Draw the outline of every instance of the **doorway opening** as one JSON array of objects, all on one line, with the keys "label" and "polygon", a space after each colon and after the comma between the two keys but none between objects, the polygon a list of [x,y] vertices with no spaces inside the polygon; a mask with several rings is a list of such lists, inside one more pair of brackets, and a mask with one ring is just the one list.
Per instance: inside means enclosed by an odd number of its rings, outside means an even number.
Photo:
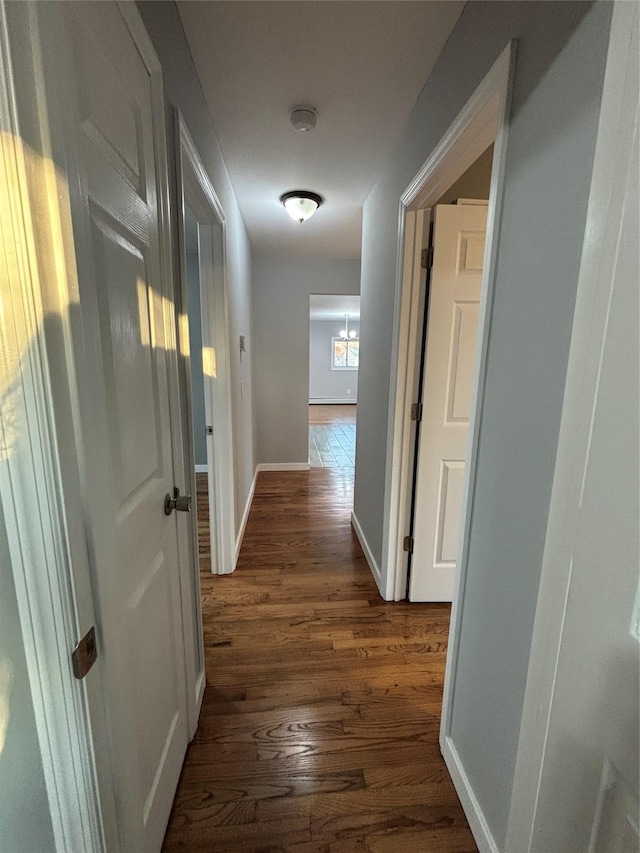
[{"label": "doorway opening", "polygon": [[[194,506],[191,528],[194,556],[202,571],[215,574],[228,574],[235,568],[235,534],[233,489],[231,411],[229,365],[228,317],[225,269],[224,212],[206,173],[183,120],[177,120],[178,154],[178,192],[181,210],[179,221],[180,253],[180,304],[181,312],[179,328],[183,390],[183,426],[185,437],[186,467],[191,475],[191,490]],[[206,535],[198,541],[197,505],[208,511]],[[199,595],[199,585],[195,583],[194,594]]]},{"label": "doorway opening", "polygon": [[184,203],[184,235],[185,271],[188,311],[191,435],[193,446],[195,480],[196,486],[193,503],[195,516],[206,523],[199,527],[197,556],[201,571],[212,571],[211,555],[216,553],[216,525],[210,523],[208,476],[209,468],[207,435],[209,426],[206,415],[205,386],[203,363],[202,307],[200,273],[200,257],[198,235],[198,220],[186,197]]},{"label": "doorway opening", "polygon": [[[180,401],[180,423],[184,461],[192,502],[189,525],[185,527],[191,553],[190,589],[183,592],[188,612],[193,614],[189,624],[193,634],[195,651],[193,658],[186,660],[192,709],[192,732],[196,728],[206,680],[200,585],[200,574],[229,574],[235,567],[235,532],[231,418],[229,349],[225,268],[225,215],[182,117],[176,113],[176,176],[178,204],[179,276],[177,292]],[[204,523],[198,524],[198,516],[205,517]]]},{"label": "doorway opening", "polygon": [[407,565],[407,598],[411,601],[452,601],[458,553],[469,423],[472,399],[487,213],[494,146],[493,142],[423,216],[423,238],[428,244],[423,262],[424,304],[419,361],[416,371],[415,434],[409,531],[410,541]]},{"label": "doorway opening", "polygon": [[329,468],[354,469],[357,413],[357,395],[360,340],[360,297],[352,295],[322,295],[310,295],[309,322],[309,461],[311,468]]}]

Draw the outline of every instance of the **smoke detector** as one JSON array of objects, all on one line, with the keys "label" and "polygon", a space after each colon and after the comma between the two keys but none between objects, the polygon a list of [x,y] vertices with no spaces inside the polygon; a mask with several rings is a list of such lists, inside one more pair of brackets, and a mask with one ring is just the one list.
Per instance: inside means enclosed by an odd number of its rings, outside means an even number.
[{"label": "smoke detector", "polygon": [[310,106],[295,106],[290,113],[290,123],[296,131],[303,132],[311,131],[315,127],[317,120],[317,112],[315,108]]}]

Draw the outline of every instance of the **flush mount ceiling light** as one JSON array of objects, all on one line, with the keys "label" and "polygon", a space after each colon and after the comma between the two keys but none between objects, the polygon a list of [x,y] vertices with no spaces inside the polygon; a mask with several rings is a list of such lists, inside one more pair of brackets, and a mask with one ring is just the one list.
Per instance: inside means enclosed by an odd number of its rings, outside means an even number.
[{"label": "flush mount ceiling light", "polygon": [[316,193],[304,190],[295,190],[290,192],[285,193],[280,197],[280,201],[284,206],[287,212],[292,219],[301,223],[312,216],[323,202],[323,198]]},{"label": "flush mount ceiling light", "polygon": [[293,107],[290,113],[290,122],[294,129],[299,132],[309,132],[315,127],[317,120],[317,113],[315,108],[311,106],[301,106]]}]

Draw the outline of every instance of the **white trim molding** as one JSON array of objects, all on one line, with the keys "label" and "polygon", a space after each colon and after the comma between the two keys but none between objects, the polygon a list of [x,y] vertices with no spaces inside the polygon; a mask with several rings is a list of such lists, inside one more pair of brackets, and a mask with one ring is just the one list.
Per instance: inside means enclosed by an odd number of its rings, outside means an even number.
[{"label": "white trim molding", "polygon": [[209,468],[208,464],[195,464],[194,467],[195,473],[208,473]]},{"label": "white trim molding", "polygon": [[473,788],[451,738],[447,736],[442,743],[442,754],[450,774],[462,806],[480,853],[502,853],[499,848],[490,830],[479,803],[474,793]]},{"label": "white trim molding", "polygon": [[349,404],[357,405],[357,396],[347,396],[345,397],[333,397],[329,398],[311,397],[309,399],[309,405]]},{"label": "white trim molding", "polygon": [[255,491],[259,470],[257,467],[256,467],[245,505],[239,529],[236,537],[235,550],[234,571],[237,564],[251,508]]},{"label": "white trim molding", "polygon": [[352,510],[351,519],[352,525],[363,551],[365,557],[377,586],[381,596],[383,597],[383,590],[382,575],[378,564],[374,557],[361,526],[354,512]]},{"label": "white trim molding", "polygon": [[287,471],[309,471],[311,467],[308,461],[305,463],[259,463],[256,469],[256,473],[262,472]]}]

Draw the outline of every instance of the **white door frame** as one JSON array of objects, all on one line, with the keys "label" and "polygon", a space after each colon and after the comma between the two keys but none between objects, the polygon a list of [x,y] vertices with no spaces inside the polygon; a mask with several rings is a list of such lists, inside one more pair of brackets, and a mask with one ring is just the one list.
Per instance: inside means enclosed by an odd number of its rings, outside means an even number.
[{"label": "white door frame", "polygon": [[[203,222],[207,223],[206,242],[213,247],[214,266],[205,268],[205,280],[201,281],[202,324],[206,331],[204,338],[213,344],[211,355],[215,364],[217,391],[213,392],[205,381],[205,405],[213,424],[213,437],[207,440],[207,457],[209,472],[214,471],[215,493],[208,499],[216,505],[210,519],[212,531],[212,573],[230,574],[236,566],[235,530],[232,423],[226,249],[226,216],[183,118],[178,111],[176,122],[180,257],[180,287],[181,321],[179,325],[179,347],[184,367],[182,379],[186,394],[187,443],[189,447],[190,481],[195,491],[195,460],[192,436],[191,383],[189,364],[189,349],[186,250],[184,231],[184,218],[187,199],[198,215],[200,236]],[[194,516],[192,530],[197,555],[197,520]]]},{"label": "white door frame", "polygon": [[498,234],[512,82],[516,43],[510,42],[401,197],[399,213],[398,257],[392,373],[395,377],[393,398],[390,403],[383,543],[384,589],[380,591],[387,600],[400,600],[406,597],[407,556],[403,549],[403,539],[408,531],[413,465],[411,406],[418,373],[422,320],[420,316],[421,254],[428,238],[428,220],[427,211],[495,139],[487,228],[474,388],[469,428],[470,442],[465,489],[464,524],[458,574],[464,573],[473,492],[478,434],[483,395],[486,354],[490,329],[492,293],[498,244]]},{"label": "white door frame", "polygon": [[[121,851],[111,775],[104,688],[98,667],[81,682],[72,673],[71,652],[79,639],[95,621],[89,547],[77,454],[80,440],[78,391],[70,344],[70,314],[76,300],[75,257],[66,177],[51,155],[51,110],[44,84],[40,56],[47,35],[39,31],[36,3],[7,4],[0,0],[0,192],[0,236],[3,247],[0,305],[0,486],[38,735],[57,853]],[[172,269],[164,104],[161,67],[134,2],[117,3],[150,75],[153,117],[158,135],[157,160],[162,279],[169,283]],[[164,299],[168,370],[172,390],[170,407],[175,483],[184,483],[186,472],[183,458],[175,306]],[[188,525],[179,524],[178,551],[181,579],[192,574]],[[183,621],[185,652],[193,645],[193,633]]]},{"label": "white door frame", "polygon": [[638,4],[616,1],[613,12],[589,200],[581,260],[554,479],[528,671],[505,849],[508,853],[530,853],[532,845],[549,728],[573,565],[572,560],[575,531],[581,508],[584,471],[589,459],[592,419],[600,378],[602,344],[606,335],[611,289],[617,261],[619,234],[628,193],[638,193],[638,187],[628,184],[628,172],[632,156],[634,127],[638,120]]}]

